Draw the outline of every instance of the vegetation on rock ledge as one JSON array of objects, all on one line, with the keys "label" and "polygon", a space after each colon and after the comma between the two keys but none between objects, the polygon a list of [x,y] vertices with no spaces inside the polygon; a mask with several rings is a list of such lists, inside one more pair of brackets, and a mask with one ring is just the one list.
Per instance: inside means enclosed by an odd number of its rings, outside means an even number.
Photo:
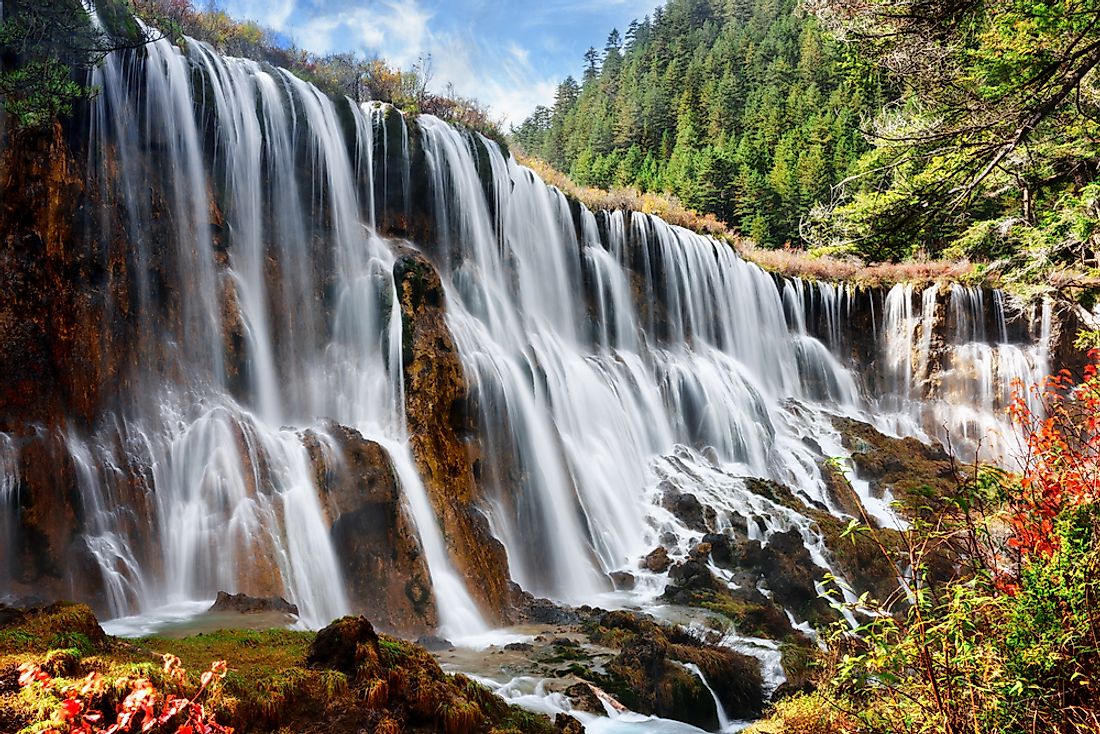
[{"label": "vegetation on rock ledge", "polygon": [[[445,675],[431,656],[418,646],[376,633],[364,618],[343,618],[319,633],[283,630],[255,631],[220,631],[173,641],[154,637],[128,641],[105,636],[88,607],[60,604],[26,613],[0,608],[0,731],[80,731],[86,721],[91,731],[110,730],[128,712],[134,713],[117,732],[199,732],[213,722],[240,732],[286,731],[327,733],[476,732],[551,734],[560,730],[545,717],[512,707],[480,685],[462,676]],[[186,702],[202,704],[201,717]],[[94,720],[81,718],[90,712]]]}]

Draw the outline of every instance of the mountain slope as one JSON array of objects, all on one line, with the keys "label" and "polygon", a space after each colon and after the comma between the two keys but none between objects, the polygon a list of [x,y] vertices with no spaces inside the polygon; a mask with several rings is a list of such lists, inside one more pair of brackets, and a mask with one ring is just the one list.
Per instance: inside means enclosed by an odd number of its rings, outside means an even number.
[{"label": "mountain slope", "polygon": [[589,50],[581,84],[568,77],[559,87],[553,108],[540,108],[513,132],[514,139],[529,153],[543,158],[584,186],[628,186],[674,194],[690,207],[719,217],[766,247],[797,241],[800,218],[812,205],[829,197],[831,186],[846,174],[867,145],[859,131],[861,118],[876,110],[882,98],[876,74],[849,58],[793,0],[672,0],[640,22],[633,22],[623,38],[613,31],[602,54]]}]

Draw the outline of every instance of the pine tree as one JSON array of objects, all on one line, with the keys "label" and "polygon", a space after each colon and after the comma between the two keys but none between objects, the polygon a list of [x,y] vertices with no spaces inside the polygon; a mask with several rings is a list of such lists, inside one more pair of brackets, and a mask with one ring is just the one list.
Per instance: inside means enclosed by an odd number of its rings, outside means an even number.
[{"label": "pine tree", "polygon": [[626,185],[678,195],[692,208],[715,215],[771,247],[797,239],[804,209],[830,197],[832,186],[847,174],[867,147],[859,126],[880,98],[879,85],[866,82],[867,67],[853,63],[844,50],[825,35],[812,16],[798,10],[798,0],[670,0],[648,17],[631,23],[624,37],[612,29],[602,53],[590,48],[585,55],[581,85],[569,77],[559,86],[548,122],[542,109],[514,131],[515,139],[585,185]]},{"label": "pine tree", "polygon": [[585,65],[584,74],[584,83],[586,84],[596,79],[599,74],[599,55],[594,47],[589,47],[584,56]]}]

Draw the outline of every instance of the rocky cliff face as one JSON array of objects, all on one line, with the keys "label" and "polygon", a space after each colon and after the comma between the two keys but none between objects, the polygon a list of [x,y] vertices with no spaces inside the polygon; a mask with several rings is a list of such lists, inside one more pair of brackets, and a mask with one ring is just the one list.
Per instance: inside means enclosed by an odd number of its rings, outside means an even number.
[{"label": "rocky cliff face", "polygon": [[473,471],[474,415],[468,404],[470,393],[456,347],[445,321],[445,294],[437,271],[425,257],[412,253],[401,256],[395,265],[394,272],[403,321],[405,406],[412,450],[458,570],[467,578],[480,581],[472,588],[486,616],[500,622],[509,618],[509,596],[507,560],[503,547],[493,535],[479,506],[480,498]]},{"label": "rocky cliff face", "polygon": [[[595,215],[536,181],[485,140],[383,108],[346,106],[271,68],[224,59],[196,44],[184,57],[165,43],[110,67],[125,84],[68,123],[4,147],[0,171],[0,430],[14,467],[0,505],[11,530],[0,593],[76,598],[113,614],[141,608],[143,595],[194,592],[213,594],[212,579],[255,596],[346,595],[347,611],[364,612],[381,627],[411,635],[437,627],[443,617],[422,540],[385,440],[407,442],[449,557],[488,622],[514,619],[510,569],[556,590],[587,574],[581,593],[608,591],[616,564],[635,564],[634,546],[662,512],[684,515],[685,491],[668,491],[650,508],[647,491],[666,477],[707,483],[723,464],[785,474],[790,486],[752,485],[745,496],[768,517],[698,507],[677,531],[690,548],[670,548],[647,569],[669,584],[665,599],[694,602],[701,591],[743,624],[777,637],[794,635],[792,624],[758,585],[803,620],[824,617],[813,583],[823,576],[792,522],[815,522],[826,535],[833,516],[860,514],[854,490],[822,461],[830,448],[801,424],[810,402],[843,402],[844,410],[907,410],[979,396],[993,412],[1005,396],[976,392],[985,377],[954,368],[954,355],[974,347],[997,378],[1036,365],[1036,353],[1060,365],[1078,360],[1059,310],[1007,313],[995,292],[950,287],[865,290],[768,277],[717,245],[631,212]],[[743,577],[745,592],[731,595],[707,563]],[[182,540],[170,531],[182,519],[204,532]],[[934,412],[905,416],[932,426],[942,416]],[[870,400],[838,383],[850,374]],[[146,93],[175,108],[137,105]],[[835,446],[854,455],[868,440]],[[333,582],[319,591],[311,582],[328,573]],[[219,555],[248,560],[227,570]],[[856,466],[873,474],[880,468],[869,458]],[[642,568],[619,569],[616,584]]]},{"label": "rocky cliff face", "polygon": [[331,524],[331,534],[349,594],[355,607],[381,627],[406,635],[420,635],[436,628],[438,621],[430,574],[416,530],[404,505],[397,478],[388,455],[377,443],[364,439],[356,430],[330,423],[324,436],[308,432],[305,441],[326,512]]}]

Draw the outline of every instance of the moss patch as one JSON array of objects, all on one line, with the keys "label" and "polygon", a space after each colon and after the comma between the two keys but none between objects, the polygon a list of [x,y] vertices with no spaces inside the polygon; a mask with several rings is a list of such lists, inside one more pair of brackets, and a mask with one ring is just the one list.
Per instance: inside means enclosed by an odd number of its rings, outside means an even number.
[{"label": "moss patch", "polygon": [[[110,712],[128,691],[125,679],[148,678],[161,692],[182,694],[198,689],[198,677],[214,660],[228,660],[229,671],[216,694],[208,701],[220,723],[234,727],[238,732],[367,733],[436,732],[510,732],[549,734],[558,730],[548,718],[512,707],[487,689],[465,677],[445,674],[428,652],[413,644],[376,634],[364,618],[338,620],[334,625],[345,625],[350,633],[330,635],[328,649],[318,654],[318,642],[330,628],[318,634],[277,629],[265,631],[226,630],[173,640],[151,637],[130,641],[105,636],[87,606],[62,604],[9,617],[0,633],[0,732],[19,732],[45,719],[58,703],[57,694],[39,689],[19,689],[15,669],[24,662],[49,667],[59,687],[82,680],[92,670],[121,685],[110,686],[101,707]],[[162,673],[162,654],[178,655],[190,679],[181,691]],[[54,645],[58,639],[71,643],[62,648]]]}]

